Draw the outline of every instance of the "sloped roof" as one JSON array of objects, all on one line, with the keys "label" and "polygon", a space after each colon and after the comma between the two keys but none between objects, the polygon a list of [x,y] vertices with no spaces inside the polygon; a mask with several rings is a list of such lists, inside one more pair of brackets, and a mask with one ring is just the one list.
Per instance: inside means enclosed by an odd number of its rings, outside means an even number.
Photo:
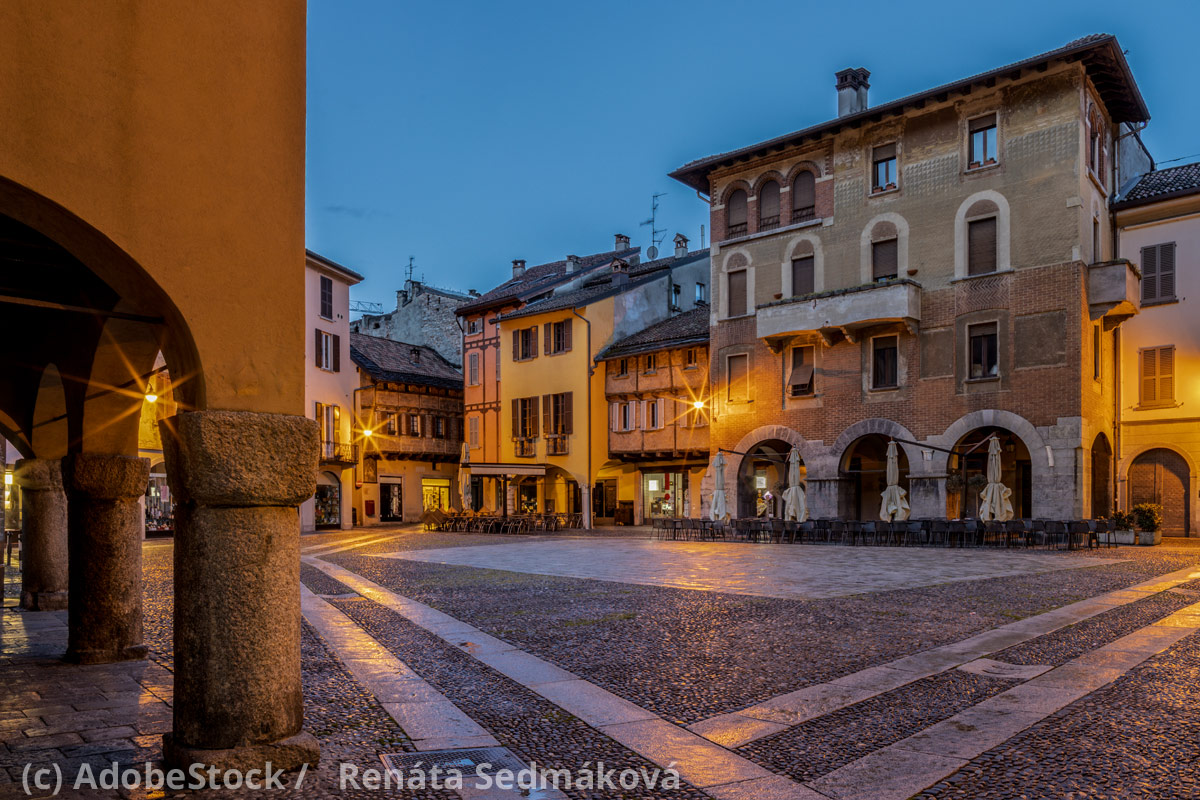
[{"label": "sloped roof", "polygon": [[709,319],[710,311],[707,306],[702,306],[677,315],[655,324],[610,345],[597,355],[596,361],[606,361],[633,355],[696,344],[707,343],[709,339]]},{"label": "sloped roof", "polygon": [[706,249],[691,252],[681,257],[669,257],[631,267],[628,272],[628,280],[623,283],[614,282],[612,273],[599,275],[583,284],[580,288],[548,297],[501,316],[502,321],[580,306],[624,292],[657,278],[658,274],[674,266],[680,266],[709,256],[710,251]]},{"label": "sloped roof", "polygon": [[1113,208],[1124,208],[1200,192],[1200,162],[1148,172],[1115,204]]},{"label": "sloped roof", "polygon": [[322,267],[337,274],[344,279],[351,285],[356,284],[364,280],[364,276],[320,254],[306,248],[306,259],[314,264]]},{"label": "sloped roof", "polygon": [[451,388],[461,388],[463,381],[461,368],[451,363],[430,347],[401,342],[352,332],[350,336],[351,359],[376,380]]},{"label": "sloped roof", "polygon": [[708,176],[713,170],[801,143],[804,139],[816,139],[842,129],[876,121],[890,113],[902,113],[906,107],[957,91],[968,91],[977,83],[985,83],[1060,59],[1081,60],[1115,122],[1140,122],[1149,120],[1150,115],[1115,36],[1108,34],[1093,34],[1073,41],[1059,48],[1016,62],[930,89],[856,113],[832,119],[804,129],[742,148],[693,161],[668,174],[684,184],[703,192],[710,191]]},{"label": "sloped roof", "polygon": [[627,260],[640,254],[640,246],[626,249],[604,252],[581,257],[579,264],[573,272],[566,273],[566,259],[526,268],[522,277],[510,279],[471,302],[458,306],[455,312],[460,316],[481,311],[508,303],[521,302],[553,288],[556,284],[577,278],[579,273],[611,262],[615,257]]}]

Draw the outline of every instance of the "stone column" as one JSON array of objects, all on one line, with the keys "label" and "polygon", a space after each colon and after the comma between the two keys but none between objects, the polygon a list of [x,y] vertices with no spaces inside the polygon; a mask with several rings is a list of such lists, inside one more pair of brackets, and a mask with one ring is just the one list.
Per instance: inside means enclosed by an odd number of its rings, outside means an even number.
[{"label": "stone column", "polygon": [[815,478],[810,476],[806,484],[808,488],[807,499],[811,519],[820,519],[839,518],[841,514],[839,503],[840,488],[843,482],[843,478]]},{"label": "stone column", "polygon": [[200,763],[223,769],[261,768],[268,760],[274,768],[290,769],[319,760],[317,739],[302,730],[303,714],[300,655],[299,522],[297,506],[315,492],[319,432],[315,421],[295,416],[246,412],[210,411],[181,413],[160,422],[169,483],[176,502],[174,639],[175,683],[173,732],[164,735],[164,757],[174,767]]},{"label": "stone column", "polygon": [[63,458],[63,478],[68,491],[69,573],[70,598],[67,661],[91,664],[145,658],[147,649],[143,643],[142,590],[142,522],[139,500],[148,488],[149,464],[145,459],[115,454],[80,453]]},{"label": "stone column", "polygon": [[14,480],[21,488],[24,511],[22,523],[22,573],[21,608],[33,611],[47,611],[67,608],[69,579],[68,554],[67,500],[62,481],[61,461],[54,459],[22,459],[17,461],[14,470]]},{"label": "stone column", "polygon": [[945,519],[946,512],[945,475],[916,475],[909,473],[909,491],[910,519]]}]

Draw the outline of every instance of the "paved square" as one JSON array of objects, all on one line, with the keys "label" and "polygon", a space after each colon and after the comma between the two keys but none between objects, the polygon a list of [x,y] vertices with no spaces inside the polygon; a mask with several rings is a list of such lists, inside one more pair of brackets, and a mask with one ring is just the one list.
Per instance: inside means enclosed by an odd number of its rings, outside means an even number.
[{"label": "paved square", "polygon": [[667,542],[647,540],[539,538],[495,545],[403,551],[378,555],[383,557],[517,572],[790,599],[818,599],[974,580],[1113,564],[1123,560],[1114,558],[1079,558],[1060,553],[1035,553],[973,549],[890,548],[728,543]]}]

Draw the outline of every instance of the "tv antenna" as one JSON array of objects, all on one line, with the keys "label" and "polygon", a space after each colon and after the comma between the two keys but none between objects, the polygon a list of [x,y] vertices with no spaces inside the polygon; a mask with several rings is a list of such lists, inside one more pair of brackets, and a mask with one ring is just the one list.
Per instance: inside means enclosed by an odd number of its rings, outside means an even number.
[{"label": "tv antenna", "polygon": [[647,251],[647,256],[649,260],[657,259],[659,251],[658,246],[663,241],[666,231],[656,227],[656,217],[659,206],[659,198],[669,193],[656,193],[652,195],[652,211],[651,218],[640,223],[641,226],[649,225],[651,228],[651,244]]}]

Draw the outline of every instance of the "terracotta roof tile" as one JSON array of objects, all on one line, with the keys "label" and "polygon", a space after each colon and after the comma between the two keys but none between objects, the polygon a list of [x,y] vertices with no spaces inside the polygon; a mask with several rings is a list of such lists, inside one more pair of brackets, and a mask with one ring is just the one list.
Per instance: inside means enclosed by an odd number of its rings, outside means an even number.
[{"label": "terracotta roof tile", "polygon": [[350,335],[351,359],[361,368],[377,380],[461,389],[463,378],[461,368],[451,363],[431,348],[353,332]]}]

